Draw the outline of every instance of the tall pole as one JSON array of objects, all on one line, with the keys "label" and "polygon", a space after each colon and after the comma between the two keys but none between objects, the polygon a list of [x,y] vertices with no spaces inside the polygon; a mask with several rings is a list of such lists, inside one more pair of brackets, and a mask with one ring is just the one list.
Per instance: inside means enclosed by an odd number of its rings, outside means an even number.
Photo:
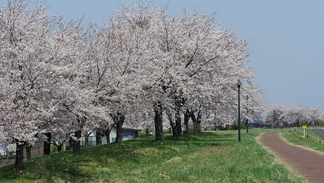
[{"label": "tall pole", "polygon": [[[248,102],[247,105],[247,113],[246,122],[247,134],[248,132],[248,126],[249,128],[248,123]],[[249,97],[250,96],[246,95],[247,103],[249,98]]]},{"label": "tall pole", "polygon": [[276,119],[275,114],[275,110],[273,110],[273,115],[272,128],[273,130],[274,122]]},{"label": "tall pole", "polygon": [[241,119],[240,118],[240,87],[242,84],[239,79],[237,84],[236,84],[238,87],[238,141],[241,142],[241,138],[240,131],[241,130],[240,123]]},{"label": "tall pole", "polygon": [[240,126],[240,120],[241,122],[240,117],[240,85],[238,85],[238,141],[241,142],[240,129],[241,131]]}]

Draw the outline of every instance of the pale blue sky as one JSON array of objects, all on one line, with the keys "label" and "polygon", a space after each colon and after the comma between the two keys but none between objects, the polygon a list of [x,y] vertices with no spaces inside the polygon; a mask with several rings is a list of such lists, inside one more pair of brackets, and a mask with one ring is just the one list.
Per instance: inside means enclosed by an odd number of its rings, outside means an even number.
[{"label": "pale blue sky", "polygon": [[[182,7],[191,10],[198,8],[203,12],[211,13],[218,12],[219,21],[223,23],[224,27],[236,31],[240,37],[245,37],[251,41],[250,50],[254,53],[249,57],[251,69],[259,75],[255,80],[258,86],[265,89],[264,99],[270,105],[277,103],[288,105],[290,104],[320,107],[324,109],[324,81],[323,83],[324,55],[324,0],[272,0],[270,1],[262,0],[160,0],[155,0],[154,3],[158,5],[163,5],[169,2],[170,8],[170,14],[175,16],[182,15]],[[50,12],[64,16],[64,20],[76,19],[80,18],[84,13],[86,17],[85,23],[91,22],[102,26],[107,14],[116,9],[119,3],[126,4],[135,4],[140,1],[112,0],[48,0],[48,4],[51,6]],[[32,5],[38,0],[31,0]]]}]

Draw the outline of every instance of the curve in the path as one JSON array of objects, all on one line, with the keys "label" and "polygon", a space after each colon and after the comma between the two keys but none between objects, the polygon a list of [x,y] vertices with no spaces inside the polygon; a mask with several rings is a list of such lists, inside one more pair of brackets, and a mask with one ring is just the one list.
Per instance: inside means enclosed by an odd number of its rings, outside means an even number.
[{"label": "curve in the path", "polygon": [[308,181],[313,182],[319,182],[324,183],[324,156],[308,150],[295,146],[291,145],[287,143],[282,139],[280,137],[279,131],[275,132],[271,132],[267,133],[261,135],[260,141],[263,145],[269,148],[277,156],[301,175],[305,177]]}]

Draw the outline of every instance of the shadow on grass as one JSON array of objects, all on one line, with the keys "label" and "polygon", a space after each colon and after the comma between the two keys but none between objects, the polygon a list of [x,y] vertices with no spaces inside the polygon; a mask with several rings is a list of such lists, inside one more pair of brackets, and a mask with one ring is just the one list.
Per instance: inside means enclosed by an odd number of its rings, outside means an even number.
[{"label": "shadow on grass", "polygon": [[232,144],[236,142],[236,133],[232,132],[222,133],[202,132],[195,135],[186,135],[175,137],[170,135],[166,135],[164,140],[156,141],[154,136],[139,139],[117,143],[81,148],[81,154],[73,154],[71,150],[58,153],[24,162],[24,166],[18,171],[14,171],[14,166],[3,167],[0,172],[0,179],[9,182],[16,182],[22,180],[34,181],[43,180],[46,182],[57,182],[61,180],[69,182],[78,182],[82,181],[87,182],[96,181],[102,172],[110,176],[115,176],[124,172],[118,170],[134,170],[145,167],[152,166],[159,162],[165,162],[175,157],[196,152],[207,146],[223,146]]},{"label": "shadow on grass", "polygon": [[38,180],[42,180],[42,182],[57,182],[57,179],[63,180],[69,182],[73,182],[76,180],[90,180],[92,175],[88,173],[81,170],[76,164],[77,158],[73,157],[73,155],[67,152],[61,152],[61,153],[48,156],[27,161],[25,161],[23,165],[20,169],[16,170],[13,165],[11,165],[1,168],[0,175],[0,182],[23,182],[30,181],[34,182]]}]

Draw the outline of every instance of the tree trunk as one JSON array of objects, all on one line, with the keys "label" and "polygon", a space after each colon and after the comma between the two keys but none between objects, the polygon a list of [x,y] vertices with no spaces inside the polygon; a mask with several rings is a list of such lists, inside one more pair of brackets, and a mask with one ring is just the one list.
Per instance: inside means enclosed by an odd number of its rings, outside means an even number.
[{"label": "tree trunk", "polygon": [[187,109],[184,115],[184,124],[186,127],[186,131],[183,132],[184,135],[188,135],[189,125],[190,113],[191,112]]},{"label": "tree trunk", "polygon": [[84,137],[85,141],[85,143],[84,147],[88,147],[88,145],[89,137],[87,133]]},{"label": "tree trunk", "polygon": [[173,136],[178,136],[177,133],[176,127],[175,123],[172,123],[172,126],[170,123],[171,129],[172,127],[172,132]]},{"label": "tree trunk", "polygon": [[62,150],[63,144],[62,144],[58,146],[57,145],[58,151],[59,152],[63,151]]},{"label": "tree trunk", "polygon": [[[96,131],[96,145],[101,145],[102,143],[101,137],[101,133],[99,129],[97,130]],[[107,143],[108,143],[108,142],[107,141]]]},{"label": "tree trunk", "polygon": [[190,113],[190,118],[191,118],[193,123],[193,127],[192,132],[195,133],[202,131],[200,130],[201,118],[201,114],[200,110],[198,110],[197,117],[195,115],[193,111],[191,112]]},{"label": "tree trunk", "polygon": [[108,133],[106,133],[106,139],[108,145],[110,142],[110,132]]},{"label": "tree trunk", "polygon": [[111,143],[110,138],[110,133],[112,129],[113,128],[107,127],[107,129],[103,130],[103,132],[106,137],[107,144]]},{"label": "tree trunk", "polygon": [[174,128],[175,132],[174,134],[177,136],[180,136],[182,134],[181,121],[181,115],[180,117],[181,111],[180,112],[182,104],[181,97],[179,96],[178,95],[175,99],[175,130]]},{"label": "tree trunk", "polygon": [[25,143],[25,147],[27,156],[27,160],[30,160],[31,158],[31,153],[32,145],[28,143]]},{"label": "tree trunk", "polygon": [[175,124],[176,126],[175,125],[176,136],[180,136],[182,133],[181,123],[180,108],[177,107],[177,109],[175,115]]},{"label": "tree trunk", "polygon": [[17,141],[16,142],[16,155],[15,164],[15,168],[18,169],[21,167],[22,167],[23,163],[24,156],[23,155],[24,147],[24,143]]},{"label": "tree trunk", "polygon": [[162,115],[162,103],[159,101],[155,103],[154,107],[155,119],[154,117],[155,126],[155,130],[156,140],[162,140],[164,139],[163,132]]},{"label": "tree trunk", "polygon": [[81,137],[81,130],[79,130],[75,132],[75,136],[77,139],[78,140],[73,140],[73,153],[80,153],[80,140],[79,140]]},{"label": "tree trunk", "polygon": [[122,140],[122,131],[123,131],[121,127],[122,126],[117,123],[116,126],[116,142],[121,142]]},{"label": "tree trunk", "polygon": [[201,131],[201,126],[202,118],[200,108],[198,111],[197,118],[197,122],[195,127],[198,133],[199,132]]},{"label": "tree trunk", "polygon": [[149,136],[149,129],[146,129],[146,136]]},{"label": "tree trunk", "polygon": [[51,133],[45,133],[45,134],[47,138],[46,142],[45,140],[44,143],[44,155],[50,155],[50,151],[51,141]]},{"label": "tree trunk", "polygon": [[122,141],[123,133],[123,125],[125,121],[125,115],[118,112],[117,111],[117,116],[114,117],[114,120],[116,124],[116,142],[120,142]]},{"label": "tree trunk", "polygon": [[191,119],[192,119],[192,122],[195,123],[197,122],[196,116],[195,116],[194,112],[190,112],[189,114]]},{"label": "tree trunk", "polygon": [[171,130],[172,129],[173,136],[177,136],[176,131],[176,125],[173,119],[171,111],[168,109],[167,108],[166,113],[169,121],[170,127],[171,125],[171,129],[170,129],[169,128],[169,133],[171,133]]},{"label": "tree trunk", "polygon": [[57,148],[59,153],[60,152],[62,151],[62,147],[63,147],[65,141],[61,142],[63,143],[61,144],[56,141],[52,141],[53,145],[55,145]]}]

